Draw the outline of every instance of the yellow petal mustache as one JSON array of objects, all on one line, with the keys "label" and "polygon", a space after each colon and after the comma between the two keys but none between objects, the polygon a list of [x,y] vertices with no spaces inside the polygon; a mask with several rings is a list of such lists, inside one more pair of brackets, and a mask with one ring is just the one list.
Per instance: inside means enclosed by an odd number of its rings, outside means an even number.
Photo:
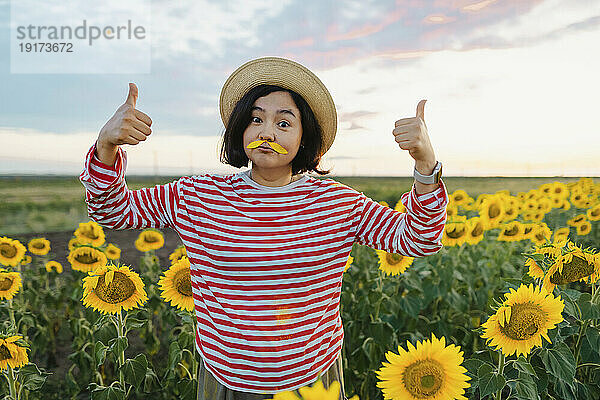
[{"label": "yellow petal mustache", "polygon": [[265,140],[257,140],[252,142],[246,147],[250,149],[259,147],[263,143],[268,143],[269,146],[275,151],[281,154],[286,154],[289,152],[286,150],[280,145],[274,142],[269,142]]}]

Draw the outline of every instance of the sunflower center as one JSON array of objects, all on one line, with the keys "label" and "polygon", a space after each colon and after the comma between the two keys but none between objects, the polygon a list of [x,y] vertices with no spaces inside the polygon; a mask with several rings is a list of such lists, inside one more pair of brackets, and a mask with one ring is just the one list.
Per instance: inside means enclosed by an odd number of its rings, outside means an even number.
[{"label": "sunflower center", "polygon": [[7,360],[12,358],[12,356],[8,348],[3,344],[1,345],[0,346],[0,361],[2,361]]},{"label": "sunflower center", "polygon": [[594,272],[594,265],[579,257],[574,255],[569,263],[564,263],[563,265],[562,272],[556,271],[550,278],[551,283],[559,285],[577,281],[590,275]]},{"label": "sunflower center", "polygon": [[533,227],[531,226],[525,226],[524,231],[524,235],[526,235],[530,233],[532,231]]},{"label": "sunflower center", "polygon": [[473,229],[471,233],[472,237],[476,237],[482,234],[483,232],[483,228],[482,224],[478,222]]},{"label": "sunflower center", "polygon": [[16,247],[11,245],[7,243],[3,243],[1,244],[0,245],[0,252],[4,257],[11,258],[15,256],[17,252],[17,251]]},{"label": "sunflower center", "polygon": [[91,239],[97,239],[99,236],[95,234],[93,230],[83,231],[83,236],[84,236]]},{"label": "sunflower center", "polygon": [[175,274],[174,279],[174,284],[178,292],[183,295],[188,296],[192,296],[192,290],[191,283],[190,270],[186,268],[179,271]]},{"label": "sunflower center", "polygon": [[434,360],[428,359],[420,360],[406,367],[406,369],[403,375],[403,382],[406,389],[413,397],[424,399],[432,397],[440,390],[445,377],[444,370],[441,364]]},{"label": "sunflower center", "polygon": [[135,293],[135,285],[127,275],[119,271],[115,271],[112,282],[107,287],[104,276],[100,276],[96,287],[94,291],[99,298],[106,303],[115,304],[125,301]]},{"label": "sunflower center", "polygon": [[544,312],[539,306],[532,303],[519,303],[511,306],[511,311],[510,322],[499,329],[507,336],[514,340],[526,340],[530,338],[538,332],[543,323],[546,318],[546,314]]},{"label": "sunflower center", "polygon": [[394,265],[398,264],[402,261],[403,257],[402,255],[394,253],[387,253],[386,256],[386,262],[390,265]]},{"label": "sunflower center", "polygon": [[0,291],[5,291],[11,288],[12,286],[13,281],[11,278],[7,277],[0,277]]},{"label": "sunflower center", "polygon": [[98,261],[98,258],[89,253],[84,253],[86,254],[81,254],[74,257],[77,261],[83,264],[92,264]]},{"label": "sunflower center", "polygon": [[515,236],[518,234],[519,230],[518,226],[517,225],[513,225],[509,230],[505,230],[504,233],[505,236]]},{"label": "sunflower center", "polygon": [[596,209],[594,209],[591,211],[591,215],[595,217],[600,215],[600,208]]},{"label": "sunflower center", "polygon": [[148,243],[153,243],[158,242],[158,238],[154,235],[147,235],[144,237],[144,241]]},{"label": "sunflower center", "polygon": [[488,214],[490,218],[494,218],[498,216],[500,213],[500,209],[497,204],[493,203],[495,204],[490,205],[489,209]]},{"label": "sunflower center", "polygon": [[465,232],[465,227],[463,226],[461,227],[457,227],[451,232],[447,232],[447,236],[450,238],[455,239],[459,238],[463,236]]},{"label": "sunflower center", "polygon": [[46,246],[41,242],[35,242],[37,243],[33,243],[33,247],[38,249],[42,249]]}]

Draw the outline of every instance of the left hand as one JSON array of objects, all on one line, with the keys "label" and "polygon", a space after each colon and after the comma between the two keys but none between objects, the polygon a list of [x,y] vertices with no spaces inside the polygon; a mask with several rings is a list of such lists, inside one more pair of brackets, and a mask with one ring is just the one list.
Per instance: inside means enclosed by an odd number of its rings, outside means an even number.
[{"label": "left hand", "polygon": [[424,119],[424,108],[426,100],[421,100],[417,106],[416,117],[405,118],[395,121],[395,127],[392,132],[401,149],[408,150],[412,158],[416,161],[436,164],[436,158],[428,134],[427,128]]}]

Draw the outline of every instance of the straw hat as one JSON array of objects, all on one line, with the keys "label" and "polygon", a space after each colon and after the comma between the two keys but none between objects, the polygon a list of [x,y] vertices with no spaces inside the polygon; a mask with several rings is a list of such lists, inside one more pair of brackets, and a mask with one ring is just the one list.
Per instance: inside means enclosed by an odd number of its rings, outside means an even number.
[{"label": "straw hat", "polygon": [[294,91],[303,97],[312,110],[322,131],[323,136],[322,155],[330,148],[334,140],[337,127],[337,115],[335,105],[330,93],[320,79],[306,67],[289,59],[277,57],[261,57],[247,62],[235,70],[224,83],[220,96],[219,105],[221,117],[225,127],[237,102],[251,89],[261,84],[277,85]]}]

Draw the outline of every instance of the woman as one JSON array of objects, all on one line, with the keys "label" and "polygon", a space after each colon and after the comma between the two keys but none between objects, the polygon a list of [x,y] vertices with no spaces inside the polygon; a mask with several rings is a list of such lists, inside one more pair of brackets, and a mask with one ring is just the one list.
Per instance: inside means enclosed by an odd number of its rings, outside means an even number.
[{"label": "woman", "polygon": [[307,68],[291,60],[275,57],[265,57],[247,62],[232,73],[223,86],[220,98],[220,113],[226,127],[220,161],[238,167],[252,165],[251,169],[227,175],[205,174],[181,178],[170,183],[133,191],[128,189],[124,179],[128,155],[119,145],[140,143],[151,133],[151,118],[135,108],[138,87],[131,83],[128,99],[102,129],[96,142],[89,150],[80,179],[86,189],[86,201],[91,219],[111,229],[174,228],[184,243],[191,265],[191,277],[197,317],[196,348],[201,357],[198,373],[198,399],[271,399],[275,393],[312,385],[320,376],[326,388],[336,381],[341,383],[340,399],[346,399],[343,383],[341,351],[344,335],[339,306],[343,271],[354,242],[411,257],[426,257],[440,250],[448,197],[441,175],[441,163],[436,162],[423,120],[423,100],[418,106],[417,117],[397,120],[393,133],[401,148],[408,150],[415,161],[415,183],[411,191],[401,195],[408,213],[401,213],[379,204],[358,191],[329,179],[316,179],[303,172],[329,173],[318,169],[320,158],[332,146],[337,126],[337,115],[331,95],[321,81]]}]

